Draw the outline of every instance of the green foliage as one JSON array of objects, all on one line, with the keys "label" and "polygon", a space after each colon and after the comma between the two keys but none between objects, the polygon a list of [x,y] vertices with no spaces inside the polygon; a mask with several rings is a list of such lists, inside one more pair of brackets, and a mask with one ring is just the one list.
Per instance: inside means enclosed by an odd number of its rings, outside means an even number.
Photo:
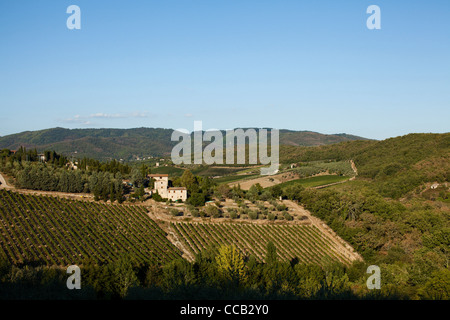
[{"label": "green foliage", "polygon": [[419,296],[424,299],[441,300],[450,300],[450,269],[442,269],[433,273],[431,277],[427,282],[424,287],[419,290]]},{"label": "green foliage", "polygon": [[[44,163],[35,159],[22,149],[13,155],[0,158],[0,169],[16,178],[15,187],[34,190],[66,192],[67,193],[93,193],[97,201],[101,199],[105,201],[109,200],[122,202],[124,190],[122,184],[123,177],[121,172],[127,172],[127,167],[119,163],[114,161],[103,163],[85,158],[79,169],[73,170],[65,166],[68,160],[61,156],[53,152],[47,152],[45,153],[49,160]],[[61,160],[63,164],[60,165]]]},{"label": "green foliage", "polygon": [[[412,134],[380,141],[354,141],[318,147],[282,147],[280,151],[280,162],[285,163],[293,163],[329,160],[340,161],[353,159],[358,170],[358,177],[373,179],[373,186],[381,195],[393,198],[399,198],[412,191],[425,182],[437,182],[449,181],[450,163],[450,133],[445,134]],[[301,166],[298,170],[305,170]]]},{"label": "green foliage", "polygon": [[207,195],[203,193],[195,193],[190,195],[186,202],[187,203],[196,207],[205,205],[206,199],[207,199]]},{"label": "green foliage", "polygon": [[270,265],[272,265],[276,263],[278,258],[277,257],[277,253],[276,248],[273,242],[271,241],[270,240],[267,244],[266,251],[267,249],[266,255],[265,262]]},{"label": "green foliage", "polygon": [[175,208],[171,208],[169,211],[171,215],[175,217],[177,216],[181,216],[183,213],[179,210]]},{"label": "green foliage", "polygon": [[222,213],[220,209],[214,205],[210,204],[205,207],[205,211],[207,215],[214,218],[218,218],[222,216]]},{"label": "green foliage", "polygon": [[247,278],[247,274],[245,265],[244,260],[240,253],[235,246],[223,246],[219,248],[216,258],[217,267],[219,275],[227,281],[234,282],[238,284],[245,282]]}]

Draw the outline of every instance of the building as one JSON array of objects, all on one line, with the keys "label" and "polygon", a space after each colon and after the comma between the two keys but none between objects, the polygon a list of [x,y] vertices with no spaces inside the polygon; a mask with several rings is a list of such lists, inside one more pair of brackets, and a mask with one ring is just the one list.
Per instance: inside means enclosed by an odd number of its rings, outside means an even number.
[{"label": "building", "polygon": [[167,198],[170,200],[175,201],[180,200],[184,202],[187,198],[187,189],[183,187],[172,187],[167,189]]},{"label": "building", "polygon": [[435,189],[439,187],[439,183],[435,183],[431,185],[431,189]]},{"label": "building", "polygon": [[169,187],[169,178],[168,174],[151,174],[147,177],[154,179],[154,188],[151,192],[156,192],[163,198],[168,199],[174,201],[180,200],[184,202],[187,198],[187,189],[183,187]]}]

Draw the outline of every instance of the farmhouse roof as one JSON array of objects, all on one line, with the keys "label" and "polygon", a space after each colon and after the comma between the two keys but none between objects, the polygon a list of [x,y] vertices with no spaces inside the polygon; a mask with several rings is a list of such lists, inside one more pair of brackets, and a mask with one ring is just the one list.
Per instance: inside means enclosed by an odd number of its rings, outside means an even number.
[{"label": "farmhouse roof", "polygon": [[147,176],[152,177],[167,177],[170,175],[166,174],[150,174]]}]

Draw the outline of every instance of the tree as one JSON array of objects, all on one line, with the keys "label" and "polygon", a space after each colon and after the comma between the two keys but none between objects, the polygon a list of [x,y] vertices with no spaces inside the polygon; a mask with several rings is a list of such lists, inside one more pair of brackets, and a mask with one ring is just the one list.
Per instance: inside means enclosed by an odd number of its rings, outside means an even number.
[{"label": "tree", "polygon": [[230,245],[226,246],[221,246],[218,251],[216,258],[216,262],[218,267],[218,271],[221,276],[224,280],[229,281],[237,285],[244,282],[247,278],[247,273],[246,268],[243,257],[238,250],[235,245]]},{"label": "tree", "polygon": [[305,189],[303,186],[299,184],[295,184],[295,185],[287,187],[284,191],[284,196],[290,200],[301,200],[301,194]]},{"label": "tree", "polygon": [[430,278],[427,282],[424,287],[419,290],[419,295],[422,299],[445,300],[450,300],[450,269],[443,269],[434,272]]},{"label": "tree", "polygon": [[280,198],[278,197],[282,196],[283,191],[282,188],[278,185],[276,185],[271,188],[272,197],[273,196],[275,198]]},{"label": "tree", "polygon": [[126,256],[122,256],[119,260],[109,265],[108,269],[110,277],[109,283],[110,289],[113,293],[119,295],[122,299],[126,296],[129,289],[133,286],[138,284],[138,280],[133,268],[130,258]]},{"label": "tree", "polygon": [[191,193],[196,192],[198,188],[195,188],[196,184],[196,180],[195,177],[190,170],[185,170],[183,173],[183,174],[180,179],[181,186],[186,188],[190,194]]},{"label": "tree", "polygon": [[270,265],[271,265],[277,262],[277,253],[276,248],[273,242],[271,241],[270,240],[267,244],[266,251],[266,257],[265,262]]},{"label": "tree", "polygon": [[219,218],[221,215],[221,210],[214,205],[207,205],[205,209],[206,213],[210,216],[215,218]]},{"label": "tree", "polygon": [[222,184],[218,186],[216,190],[216,196],[219,198],[230,198],[232,194],[231,189],[227,184]]},{"label": "tree", "polygon": [[116,194],[114,186],[114,183],[110,183],[110,200],[112,204],[116,199]]},{"label": "tree", "polygon": [[204,205],[206,201],[206,197],[205,194],[201,193],[193,193],[195,194],[191,194],[191,196],[187,199],[187,203],[197,207],[199,206],[203,206]]}]

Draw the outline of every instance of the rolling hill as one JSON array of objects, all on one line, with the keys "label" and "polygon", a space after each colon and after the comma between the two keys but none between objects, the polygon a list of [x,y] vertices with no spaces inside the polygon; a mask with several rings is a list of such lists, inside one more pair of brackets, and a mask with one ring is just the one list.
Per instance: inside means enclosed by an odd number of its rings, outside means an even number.
[{"label": "rolling hill", "polygon": [[373,181],[381,195],[397,198],[413,190],[424,183],[431,182],[437,182],[441,183],[450,180],[450,133],[441,134],[425,133],[415,133],[379,141],[352,141],[316,147],[298,147],[286,146],[280,150],[280,163],[296,163],[321,160],[346,160],[353,159],[358,169],[358,177]]},{"label": "rolling hill", "polygon": [[[150,156],[168,156],[176,142],[171,142],[172,129],[154,128],[108,129],[66,129],[60,127],[36,131],[29,131],[0,137],[0,148],[17,149],[21,146],[28,148],[35,148],[39,151],[52,150],[69,156],[74,155],[78,157],[88,157],[101,160],[114,159],[130,160],[137,157]],[[302,131],[280,130],[280,144],[294,146],[315,146],[324,145],[346,141],[363,140],[367,139],[355,136],[344,134],[327,135],[309,131]]]}]

